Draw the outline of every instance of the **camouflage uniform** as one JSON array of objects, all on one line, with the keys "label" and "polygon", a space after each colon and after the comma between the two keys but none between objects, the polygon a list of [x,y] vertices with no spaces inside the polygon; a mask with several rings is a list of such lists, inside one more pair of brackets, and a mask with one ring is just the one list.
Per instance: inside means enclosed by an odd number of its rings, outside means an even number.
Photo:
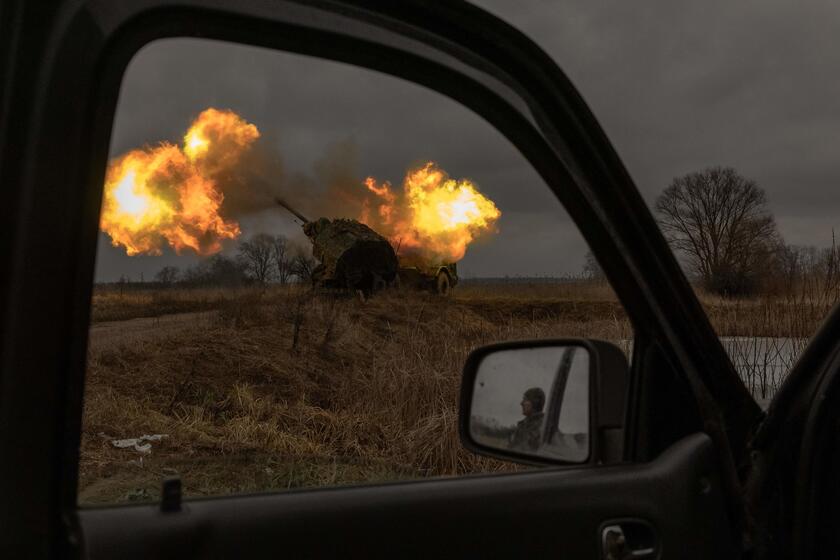
[{"label": "camouflage uniform", "polygon": [[537,412],[529,416],[518,422],[517,426],[510,439],[509,446],[512,449],[524,451],[535,451],[541,446],[542,440],[542,431],[544,416],[544,412]]}]

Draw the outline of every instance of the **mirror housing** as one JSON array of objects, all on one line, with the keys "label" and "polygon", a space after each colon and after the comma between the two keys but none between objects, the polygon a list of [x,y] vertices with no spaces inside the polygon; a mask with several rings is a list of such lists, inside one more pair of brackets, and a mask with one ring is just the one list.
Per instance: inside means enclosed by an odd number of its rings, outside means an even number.
[{"label": "mirror housing", "polygon": [[[473,452],[504,460],[535,465],[571,465],[620,463],[624,458],[625,424],[629,368],[625,353],[613,343],[592,339],[571,338],[506,342],[480,347],[470,353],[464,365],[459,410],[459,434],[464,447]],[[588,380],[587,402],[588,428],[585,439],[589,452],[565,459],[556,454],[531,452],[516,445],[493,445],[491,441],[476,437],[474,409],[487,406],[476,399],[476,384],[484,385],[488,369],[487,364],[502,360],[509,367],[511,357],[519,354],[521,365],[526,363],[525,355],[540,351],[544,354],[554,349],[562,379],[561,390],[557,390],[555,381],[550,381],[542,391],[547,399],[540,408],[553,413],[556,422],[566,403],[563,399],[569,373],[569,364],[562,364],[574,355],[565,351],[569,349],[584,350],[589,358],[578,362],[588,365]],[[513,403],[528,399],[519,389],[510,389],[504,397]],[[520,376],[533,379],[534,373],[530,371],[523,373],[520,368]],[[530,385],[534,383],[523,379],[520,384]],[[515,379],[518,374],[512,373],[508,379]],[[532,364],[524,366],[533,368]]]}]

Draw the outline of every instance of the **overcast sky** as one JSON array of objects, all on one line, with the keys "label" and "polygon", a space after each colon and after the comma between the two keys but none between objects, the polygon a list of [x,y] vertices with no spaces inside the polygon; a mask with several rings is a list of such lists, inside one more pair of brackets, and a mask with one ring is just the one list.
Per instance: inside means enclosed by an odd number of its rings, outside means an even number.
[{"label": "overcast sky", "polygon": [[[765,189],[784,238],[790,243],[828,245],[840,219],[833,202],[840,172],[837,155],[840,126],[840,51],[835,47],[840,25],[840,4],[829,2],[678,2],[496,1],[477,2],[531,35],[558,63],[587,100],[649,204],[673,177],[714,165],[731,165]],[[164,140],[178,142],[192,119],[207,106],[233,109],[262,131],[260,142],[282,161],[283,174],[306,176],[317,185],[327,162],[398,184],[407,167],[432,158],[453,176],[473,179],[502,211],[497,234],[470,247],[458,270],[468,276],[562,275],[580,271],[586,246],[563,210],[525,160],[491,127],[455,102],[415,85],[350,66],[250,47],[178,38],[149,44],[133,59],[124,78],[112,138],[111,155]],[[96,280],[111,281],[122,275],[151,278],[163,265],[186,266],[196,261],[190,256],[128,257],[101,235]],[[283,214],[272,210],[241,219],[244,235],[263,231],[297,236],[297,226]]]}]

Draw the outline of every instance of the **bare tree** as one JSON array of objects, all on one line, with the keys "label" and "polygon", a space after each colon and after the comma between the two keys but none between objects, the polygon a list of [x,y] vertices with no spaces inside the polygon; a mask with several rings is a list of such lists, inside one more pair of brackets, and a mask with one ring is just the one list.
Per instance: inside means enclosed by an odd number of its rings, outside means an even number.
[{"label": "bare tree", "polygon": [[700,278],[707,289],[722,295],[737,295],[751,292],[756,289],[763,273],[767,271],[775,249],[780,245],[779,237],[773,216],[768,212],[765,192],[754,181],[744,178],[731,168],[713,167],[698,173],[692,173],[674,179],[657,199],[655,205],[661,227],[672,246],[686,257],[693,271]]},{"label": "bare tree", "polygon": [[775,287],[781,287],[786,293],[791,293],[804,278],[813,277],[821,273],[824,250],[820,251],[816,246],[787,245],[781,244],[776,250],[775,271]]},{"label": "bare tree", "polygon": [[785,245],[780,247],[776,256],[776,270],[775,287],[781,287],[787,295],[799,292],[813,298],[818,295],[825,302],[833,302],[837,297],[837,293],[840,289],[840,250],[837,246],[833,230],[831,247],[819,248],[812,246]]},{"label": "bare tree", "polygon": [[288,240],[282,235],[277,235],[272,238],[273,242],[272,249],[272,261],[275,268],[276,276],[280,284],[287,284],[293,275],[293,256],[289,246]]},{"label": "bare tree", "polygon": [[181,281],[185,284],[193,286],[240,286],[248,283],[247,266],[243,259],[234,259],[220,254],[216,254],[186,269],[181,276]]},{"label": "bare tree", "polygon": [[583,270],[583,274],[586,279],[600,282],[605,280],[605,275],[600,265],[591,250],[586,252]]},{"label": "bare tree", "polygon": [[246,265],[249,275],[259,283],[264,285],[271,278],[272,268],[272,259],[274,247],[274,238],[267,234],[258,234],[239,244],[238,255]]},{"label": "bare tree", "polygon": [[158,272],[155,276],[155,281],[165,286],[170,286],[176,282],[180,274],[180,270],[176,267],[172,266],[165,266],[158,271]]},{"label": "bare tree", "polygon": [[311,256],[310,251],[302,247],[298,246],[294,249],[294,255],[291,261],[291,273],[298,278],[300,282],[311,283],[313,280],[313,274],[317,265],[317,261]]}]

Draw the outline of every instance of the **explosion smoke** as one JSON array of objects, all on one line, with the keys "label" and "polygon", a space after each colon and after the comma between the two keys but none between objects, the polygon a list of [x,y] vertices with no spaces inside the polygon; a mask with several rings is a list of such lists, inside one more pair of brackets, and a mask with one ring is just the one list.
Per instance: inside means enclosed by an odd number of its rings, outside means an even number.
[{"label": "explosion smoke", "polygon": [[222,240],[236,238],[241,232],[236,220],[224,218],[220,213],[224,196],[218,182],[218,177],[237,165],[242,155],[260,135],[257,128],[232,112],[209,108],[199,115],[186,133],[182,147],[164,142],[156,147],[133,150],[113,160],[107,169],[100,229],[109,235],[114,246],[123,246],[128,255],[146,254],[159,255],[166,243],[179,253],[189,249],[203,256],[220,251]]},{"label": "explosion smoke", "polygon": [[402,266],[455,262],[463,258],[468,245],[479,236],[492,230],[501,213],[492,201],[479,192],[475,184],[466,179],[453,179],[433,162],[429,162],[422,166],[408,171],[403,182],[403,192],[396,193],[389,182],[378,183],[374,178],[368,177],[363,184],[373,196],[365,201],[360,220],[389,238],[397,249]]},{"label": "explosion smoke", "polygon": [[400,191],[369,176],[362,182],[355,170],[355,149],[352,143],[336,144],[315,164],[315,181],[302,176],[285,177],[279,158],[254,145],[261,132],[232,111],[207,108],[193,121],[180,146],[169,143],[130,151],[111,161],[107,171],[100,227],[109,236],[113,245],[124,247],[128,255],[160,255],[167,244],[179,254],[188,249],[205,256],[222,250],[222,241],[240,236],[240,227],[235,217],[273,207],[273,192],[302,205],[307,215],[356,218],[391,240],[403,266],[456,262],[463,258],[468,245],[478,237],[493,230],[501,212],[469,179],[453,179],[432,161],[407,172]]}]

